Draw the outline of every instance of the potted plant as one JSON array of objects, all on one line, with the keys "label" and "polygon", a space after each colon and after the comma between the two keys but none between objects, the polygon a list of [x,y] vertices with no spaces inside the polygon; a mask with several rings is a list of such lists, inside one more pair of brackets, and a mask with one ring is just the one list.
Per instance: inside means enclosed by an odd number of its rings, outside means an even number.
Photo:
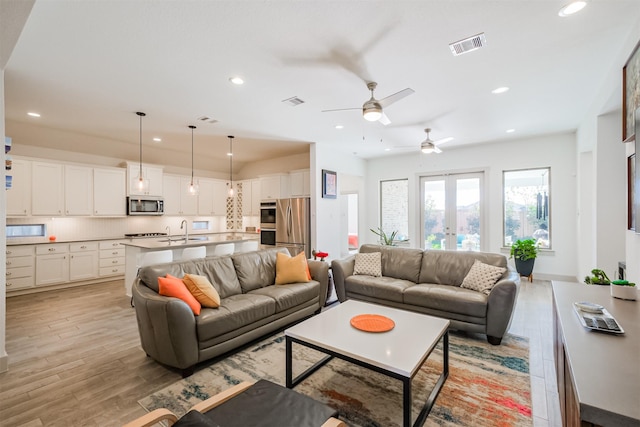
[{"label": "potted plant", "polygon": [[603,285],[609,285],[611,282],[608,276],[603,270],[599,269],[592,269],[591,272],[592,276],[586,276],[584,280],[586,284]]},{"label": "potted plant", "polygon": [[636,288],[635,283],[629,282],[625,280],[615,280],[611,282],[611,295],[616,298],[628,300],[636,300],[638,293]]},{"label": "potted plant", "polygon": [[523,240],[518,240],[512,244],[510,251],[510,259],[514,258],[516,269],[518,273],[522,276],[530,277],[531,276],[537,254],[537,247],[535,239],[525,239]]},{"label": "potted plant", "polygon": [[371,229],[369,230],[371,231],[375,234],[379,236],[381,246],[382,245],[395,246],[394,241],[395,238],[398,232],[397,230],[392,232],[389,236],[380,228],[382,227],[378,227],[377,230]]}]

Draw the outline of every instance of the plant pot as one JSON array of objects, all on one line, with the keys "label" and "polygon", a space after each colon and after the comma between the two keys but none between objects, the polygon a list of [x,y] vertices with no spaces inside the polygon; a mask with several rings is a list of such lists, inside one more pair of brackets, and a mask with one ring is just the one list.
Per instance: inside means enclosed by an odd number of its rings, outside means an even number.
[{"label": "plant pot", "polygon": [[523,261],[517,258],[514,258],[516,269],[518,273],[522,276],[526,276],[527,277],[531,276],[534,267],[535,259],[536,258],[529,259],[525,261]]},{"label": "plant pot", "polygon": [[611,296],[619,299],[630,300],[636,300],[638,294],[637,287],[633,286],[628,286],[611,284],[610,288]]}]

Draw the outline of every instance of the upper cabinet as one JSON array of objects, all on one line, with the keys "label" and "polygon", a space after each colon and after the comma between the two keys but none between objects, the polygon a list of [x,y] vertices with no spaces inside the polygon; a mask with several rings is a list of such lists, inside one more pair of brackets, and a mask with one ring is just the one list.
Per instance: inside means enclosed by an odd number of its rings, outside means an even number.
[{"label": "upper cabinet", "polygon": [[265,176],[260,178],[260,184],[261,200],[271,200],[283,198],[288,198],[290,194],[289,189],[289,174],[279,174],[275,175]]},{"label": "upper cabinet", "polygon": [[165,215],[196,215],[198,206],[198,197],[187,193],[187,187],[190,182],[190,176],[165,175],[163,177],[163,185],[164,211]]},{"label": "upper cabinet", "polygon": [[65,205],[65,215],[69,215],[73,216],[80,215],[91,215],[93,210],[93,168],[89,167],[72,165],[64,165],[64,183]]},{"label": "upper cabinet", "polygon": [[226,216],[226,200],[228,192],[227,188],[227,184],[225,181],[213,179],[200,179],[199,184],[198,209],[198,215],[207,216]]},{"label": "upper cabinet", "polygon": [[149,181],[149,186],[147,191],[140,191],[138,188],[138,181],[140,169],[140,164],[127,162],[127,172],[128,180],[127,195],[140,195],[163,196],[163,168],[159,166],[147,165],[143,164],[142,167],[143,177]]},{"label": "upper cabinet", "polygon": [[12,187],[6,191],[6,208],[7,216],[27,216],[31,214],[31,162],[26,160],[18,159],[13,159],[11,173],[13,176]]},{"label": "upper cabinet", "polygon": [[32,162],[32,195],[31,199],[32,215],[58,216],[63,214],[64,204],[63,165],[61,164],[38,162]]},{"label": "upper cabinet", "polygon": [[290,181],[290,197],[310,197],[310,170],[300,170],[298,171],[291,171],[289,175]]},{"label": "upper cabinet", "polygon": [[242,216],[258,216],[259,212],[261,197],[261,187],[259,179],[253,179],[241,181],[242,185],[242,202],[241,206],[242,210],[241,212]]},{"label": "upper cabinet", "polygon": [[94,186],[93,195],[93,214],[97,216],[126,216],[126,170],[117,168],[94,168],[93,182]]}]

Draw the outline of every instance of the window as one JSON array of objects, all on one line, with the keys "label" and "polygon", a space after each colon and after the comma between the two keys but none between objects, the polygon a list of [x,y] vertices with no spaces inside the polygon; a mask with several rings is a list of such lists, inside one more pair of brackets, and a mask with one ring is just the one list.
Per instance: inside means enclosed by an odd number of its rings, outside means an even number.
[{"label": "window", "polygon": [[396,180],[381,181],[380,185],[381,229],[388,235],[397,230],[395,240],[406,241],[408,238],[408,179],[400,179]]},{"label": "window", "polygon": [[195,230],[208,230],[210,229],[209,225],[209,221],[193,221],[192,225],[192,229]]},{"label": "window", "polygon": [[517,240],[534,239],[540,248],[551,248],[551,233],[549,217],[550,209],[550,193],[549,189],[550,175],[550,168],[509,171],[503,171],[504,213],[504,237],[503,242],[504,246],[509,246]]},{"label": "window", "polygon": [[43,224],[28,224],[24,225],[6,225],[6,238],[31,237],[42,237],[46,235],[46,226]]}]

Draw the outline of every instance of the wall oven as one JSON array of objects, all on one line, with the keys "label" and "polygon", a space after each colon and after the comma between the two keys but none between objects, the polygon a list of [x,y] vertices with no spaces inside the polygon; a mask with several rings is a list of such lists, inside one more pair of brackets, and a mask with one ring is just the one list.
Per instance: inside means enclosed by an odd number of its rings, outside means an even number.
[{"label": "wall oven", "polygon": [[266,201],[261,203],[260,210],[260,241],[261,245],[276,246],[276,201]]}]

